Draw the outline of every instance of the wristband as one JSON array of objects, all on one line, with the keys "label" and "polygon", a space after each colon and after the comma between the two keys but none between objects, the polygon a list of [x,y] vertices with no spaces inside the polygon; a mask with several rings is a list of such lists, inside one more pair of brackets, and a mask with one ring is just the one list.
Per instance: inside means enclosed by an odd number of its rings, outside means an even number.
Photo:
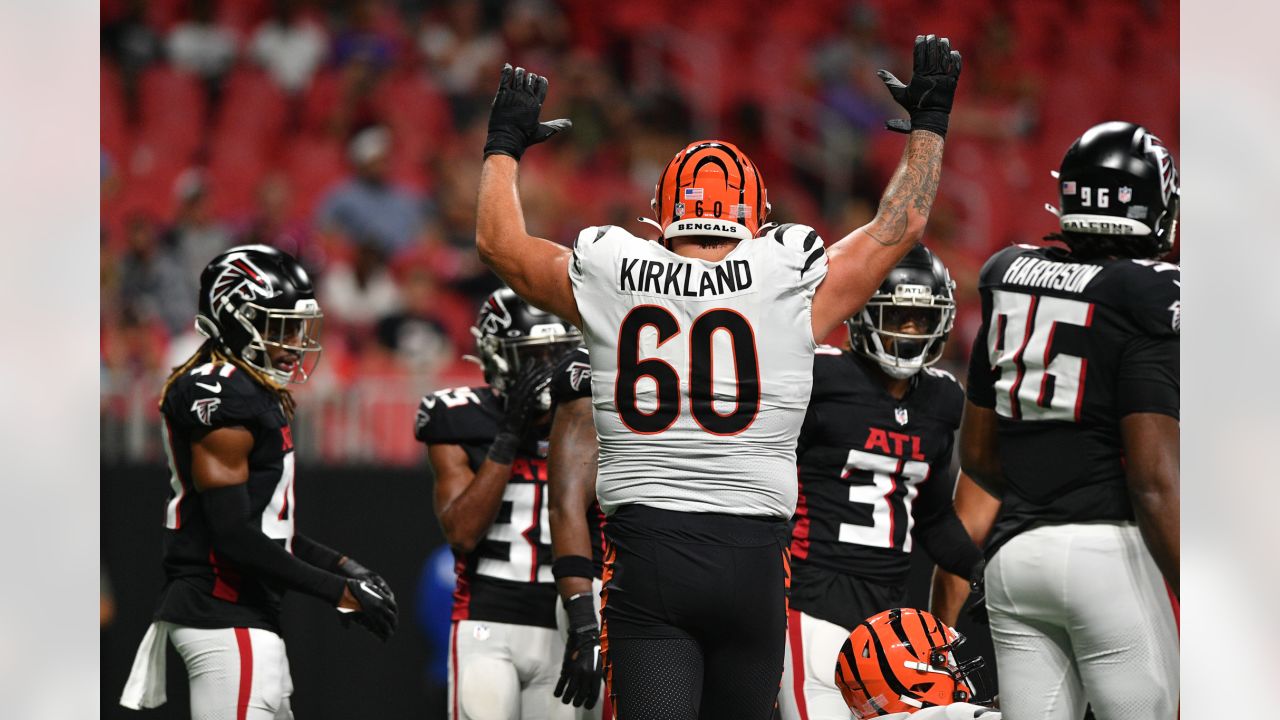
[{"label": "wristband", "polygon": [[598,630],[593,600],[591,593],[582,593],[562,602],[568,616],[569,626],[572,632],[580,632],[586,630]]},{"label": "wristband", "polygon": [[579,577],[589,579],[594,579],[594,564],[591,558],[578,555],[570,555],[557,558],[552,562],[552,576],[557,580],[568,577]]},{"label": "wristband", "polygon": [[513,464],[519,445],[519,438],[514,433],[502,432],[495,437],[487,453],[487,458],[497,464],[508,465]]},{"label": "wristband", "polygon": [[928,131],[945,138],[947,133],[949,122],[949,113],[936,110],[920,110],[911,116],[911,129]]}]

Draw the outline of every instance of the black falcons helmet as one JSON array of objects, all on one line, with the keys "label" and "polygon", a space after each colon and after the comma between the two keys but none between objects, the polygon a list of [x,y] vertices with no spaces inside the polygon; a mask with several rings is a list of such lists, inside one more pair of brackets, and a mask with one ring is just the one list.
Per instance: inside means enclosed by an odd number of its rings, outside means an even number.
[{"label": "black falcons helmet", "polygon": [[483,368],[486,382],[500,392],[506,392],[520,373],[525,363],[531,360],[553,363],[571,349],[581,344],[581,335],[578,329],[566,321],[529,304],[509,288],[504,287],[492,293],[482,305],[471,331],[475,337],[478,357],[469,357]]},{"label": "black falcons helmet", "polygon": [[1123,243],[1141,257],[1157,257],[1168,252],[1174,245],[1179,199],[1179,176],[1171,154],[1160,139],[1142,127],[1128,122],[1111,121],[1092,127],[1073,143],[1064,157],[1058,174],[1060,209],[1048,208],[1060,217],[1061,229],[1068,244],[1082,236],[1121,236],[1135,242]]},{"label": "black falcons helmet", "polygon": [[[877,362],[888,375],[897,378],[906,378],[937,362],[940,358],[955,320],[954,283],[942,261],[922,244],[918,244],[890,271],[875,293],[861,310],[847,321],[852,350]],[[898,332],[911,319],[916,320],[917,332]]]},{"label": "black falcons helmet", "polygon": [[[243,361],[281,384],[305,382],[313,371],[321,352],[319,337],[322,314],[307,273],[293,257],[274,248],[262,245],[246,245],[232,248],[214,258],[202,271],[195,329],[201,334],[217,342],[223,351]],[[278,366],[270,360],[268,347],[287,351]]]}]

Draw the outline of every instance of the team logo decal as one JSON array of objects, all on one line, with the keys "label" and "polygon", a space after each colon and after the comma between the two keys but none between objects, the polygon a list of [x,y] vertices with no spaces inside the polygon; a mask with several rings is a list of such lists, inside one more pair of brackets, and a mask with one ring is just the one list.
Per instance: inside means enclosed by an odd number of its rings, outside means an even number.
[{"label": "team logo decal", "polygon": [[491,296],[484,307],[483,317],[479,320],[479,329],[483,334],[490,335],[496,334],[502,329],[508,328],[512,323],[512,316],[500,299]]},{"label": "team logo decal", "polygon": [[1123,186],[1118,189],[1118,201],[1122,203],[1129,203],[1132,198],[1132,187]]},{"label": "team logo decal", "polygon": [[1172,315],[1171,322],[1172,329],[1176,332],[1180,333],[1180,300],[1170,305],[1168,308]]},{"label": "team logo decal", "polygon": [[191,409],[201,423],[207,426],[211,424],[211,417],[220,405],[222,399],[216,398],[202,398],[193,402]]},{"label": "team logo decal", "polygon": [[423,429],[430,421],[430,409],[435,405],[435,399],[431,397],[424,398],[424,402],[417,410],[415,418],[415,430],[416,434],[420,434]]},{"label": "team logo decal", "polygon": [[1164,204],[1167,206],[1171,195],[1177,186],[1177,175],[1170,152],[1160,139],[1148,133],[1145,137],[1144,144],[1144,150],[1148,156],[1158,169],[1160,175],[1161,193]]},{"label": "team logo decal", "polygon": [[590,382],[591,374],[591,368],[589,364],[576,361],[569,366],[569,381],[572,388],[576,391],[581,390],[583,382]]},{"label": "team logo decal", "polygon": [[211,286],[210,297],[211,306],[216,308],[226,299],[233,295],[238,295],[243,301],[250,301],[256,298],[269,298],[278,294],[271,281],[260,269],[244,256],[231,255],[224,262],[222,271]]},{"label": "team logo decal", "polygon": [[906,425],[909,421],[907,408],[903,407],[899,407],[895,409],[895,420],[901,425]]}]

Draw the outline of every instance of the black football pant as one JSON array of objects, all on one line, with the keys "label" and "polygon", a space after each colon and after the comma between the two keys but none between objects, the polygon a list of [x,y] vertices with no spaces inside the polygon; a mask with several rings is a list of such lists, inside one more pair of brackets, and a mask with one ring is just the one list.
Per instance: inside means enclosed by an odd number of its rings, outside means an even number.
[{"label": "black football pant", "polygon": [[772,717],[781,679],[786,627],[786,589],[789,575],[788,524],[779,519],[668,511],[632,504],[616,511],[607,521],[602,617],[602,639],[607,687],[619,720],[768,720]]}]

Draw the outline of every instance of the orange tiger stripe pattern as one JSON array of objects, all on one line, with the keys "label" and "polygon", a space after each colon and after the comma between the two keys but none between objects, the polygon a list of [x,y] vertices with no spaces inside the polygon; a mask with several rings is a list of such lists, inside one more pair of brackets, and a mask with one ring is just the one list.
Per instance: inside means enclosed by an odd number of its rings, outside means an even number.
[{"label": "orange tiger stripe pattern", "polygon": [[691,143],[676,154],[660,176],[651,205],[664,239],[681,236],[709,235],[744,240],[756,237],[770,209],[765,185],[758,169],[748,156],[731,143],[719,140],[702,140]]}]

